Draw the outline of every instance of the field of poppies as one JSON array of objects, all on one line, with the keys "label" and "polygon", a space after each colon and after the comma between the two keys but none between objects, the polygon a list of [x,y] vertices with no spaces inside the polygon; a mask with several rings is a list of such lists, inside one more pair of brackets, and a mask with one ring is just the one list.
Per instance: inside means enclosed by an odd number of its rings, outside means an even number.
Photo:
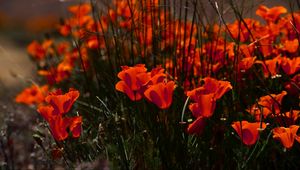
[{"label": "field of poppies", "polygon": [[[38,81],[31,81],[26,88],[15,97],[15,102],[34,108],[37,119],[32,132],[32,136],[43,160],[38,163],[41,169],[52,169],[58,166],[67,169],[73,169],[88,163],[89,169],[270,169],[298,169],[300,162],[299,102],[300,86],[300,0],[289,0],[289,7],[277,6],[253,5],[255,16],[245,17],[247,6],[244,1],[236,2],[232,0],[225,3],[217,1],[208,1],[214,16],[205,13],[202,1],[194,0],[140,0],[127,0],[97,1],[91,0],[90,3],[82,3],[68,7],[69,17],[61,19],[61,23],[42,39],[34,40],[27,47],[28,54],[36,64]],[[5,164],[0,165],[0,169],[14,169],[9,156],[10,139],[8,137],[0,139],[0,149]],[[228,22],[224,15],[228,11],[232,11],[234,22]]]}]

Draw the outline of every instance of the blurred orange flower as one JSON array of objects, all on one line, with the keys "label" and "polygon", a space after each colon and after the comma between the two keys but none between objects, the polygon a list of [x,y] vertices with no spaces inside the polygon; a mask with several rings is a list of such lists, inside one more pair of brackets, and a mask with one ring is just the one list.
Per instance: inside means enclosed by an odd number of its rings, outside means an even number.
[{"label": "blurred orange flower", "polygon": [[48,92],[48,85],[45,85],[40,87],[36,85],[32,85],[32,86],[25,89],[20,93],[16,96],[15,100],[17,103],[21,103],[29,105],[36,104],[41,104],[44,100]]},{"label": "blurred orange flower", "polygon": [[70,11],[73,15],[80,16],[86,15],[90,13],[92,8],[90,4],[86,3],[81,4],[68,7],[69,13]]},{"label": "blurred orange flower", "polygon": [[47,52],[51,46],[53,42],[51,41],[53,40],[46,40],[41,44],[36,41],[32,41],[27,47],[27,52],[34,58],[38,60],[44,59],[46,56]]},{"label": "blurred orange flower", "polygon": [[284,45],[285,50],[289,52],[289,53],[293,53],[297,52],[299,47],[299,43],[298,39],[295,38],[294,40],[286,40],[283,45]]},{"label": "blurred orange flower", "polygon": [[256,14],[264,19],[268,22],[273,22],[277,21],[280,15],[286,13],[287,13],[287,9],[282,6],[277,6],[270,8],[267,7],[263,5],[260,5],[256,11]]}]

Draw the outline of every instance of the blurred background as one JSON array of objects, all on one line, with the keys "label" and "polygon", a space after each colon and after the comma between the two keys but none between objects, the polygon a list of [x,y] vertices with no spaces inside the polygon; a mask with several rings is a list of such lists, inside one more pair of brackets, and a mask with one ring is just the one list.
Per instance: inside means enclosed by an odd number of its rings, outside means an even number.
[{"label": "blurred background", "polygon": [[[79,0],[28,0],[24,1],[16,0],[0,0],[0,84],[6,88],[12,89],[15,87],[20,88],[20,80],[11,75],[13,75],[25,78],[30,78],[33,71],[34,73],[34,67],[30,61],[30,59],[27,55],[26,50],[26,45],[34,39],[40,39],[47,33],[57,27],[60,18],[67,17],[68,14],[66,10],[67,6],[79,3]],[[3,94],[4,89],[0,90],[1,101],[6,94]],[[11,91],[4,90],[6,93]]]},{"label": "blurred background", "polygon": [[[3,95],[8,95],[2,93],[11,91],[3,90],[7,88],[11,89],[18,88],[19,90],[22,83],[15,76],[19,78],[35,78],[31,77],[35,67],[31,63],[29,58],[26,53],[26,45],[34,39],[40,39],[48,33],[54,30],[59,23],[60,19],[68,17],[68,12],[66,8],[71,5],[83,2],[83,0],[28,0],[24,1],[16,0],[0,0],[0,84],[6,88],[0,88],[0,103],[3,99]],[[246,6],[249,6],[245,14],[249,16],[255,16],[256,7],[260,4],[264,4],[270,7],[278,5],[285,5],[288,9],[288,0],[254,0],[246,2]],[[211,7],[208,1],[203,1],[206,11],[209,16],[215,16],[215,12]],[[226,11],[225,16],[224,15],[226,22],[231,22],[234,20],[231,11]],[[226,1],[222,0],[218,0],[220,5],[226,4]],[[238,0],[237,4],[241,2]]]},{"label": "blurred background", "polygon": [[[34,39],[40,40],[48,33],[52,32],[59,24],[60,18],[64,18],[68,16],[67,7],[71,5],[80,3],[80,0],[28,0],[24,1],[18,0],[0,0],[0,138],[0,142],[3,142],[5,147],[0,149],[0,169],[6,164],[5,160],[5,156],[12,156],[14,162],[12,162],[16,169],[41,169],[43,153],[36,146],[32,136],[32,132],[35,127],[34,125],[37,117],[35,109],[13,103],[16,95],[31,84],[31,80],[36,81],[36,67],[27,54],[26,47]],[[4,146],[0,143],[0,146]],[[7,147],[12,146],[12,148]]]}]

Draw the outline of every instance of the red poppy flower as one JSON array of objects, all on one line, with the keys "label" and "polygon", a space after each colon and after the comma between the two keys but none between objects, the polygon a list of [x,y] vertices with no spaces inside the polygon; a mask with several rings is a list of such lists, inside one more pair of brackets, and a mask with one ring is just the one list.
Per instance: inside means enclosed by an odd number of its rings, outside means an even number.
[{"label": "red poppy flower", "polygon": [[47,122],[51,122],[51,121],[54,117],[59,115],[60,114],[56,114],[52,111],[54,111],[54,108],[51,106],[40,106],[37,111],[38,111]]},{"label": "red poppy flower", "polygon": [[69,92],[63,95],[62,94],[58,95],[54,94],[49,94],[46,98],[45,100],[54,108],[54,113],[57,114],[64,114],[68,112],[73,104],[77,99],[79,96],[79,91],[74,90],[70,89]]},{"label": "red poppy flower", "polygon": [[216,99],[220,99],[225,93],[232,89],[230,82],[226,81],[219,80],[209,77],[207,77],[203,79],[204,83],[203,86],[202,86],[191,91],[189,91],[188,90],[187,95],[191,97],[192,99],[197,100],[197,95],[202,94],[208,94],[213,93]]},{"label": "red poppy flower", "polygon": [[164,72],[164,69],[160,66],[157,67],[152,69],[150,73],[148,73],[150,76],[149,75],[150,79],[150,81],[149,79],[148,85],[151,85],[163,82],[166,80],[167,76]]},{"label": "red poppy flower", "polygon": [[159,108],[164,109],[168,108],[171,104],[172,102],[172,98],[175,85],[176,84],[172,81],[171,81],[167,83],[158,83],[151,86],[144,92],[145,97],[159,107]]},{"label": "red poppy flower", "polygon": [[70,118],[71,120],[70,126],[69,128],[72,133],[72,137],[75,138],[81,137],[80,136],[81,132],[82,118],[81,116],[77,116]]},{"label": "red poppy flower", "polygon": [[209,93],[211,94],[203,94],[198,96],[197,101],[196,103],[193,103],[189,105],[189,109],[190,109],[194,117],[197,117],[202,116],[207,118],[212,116],[216,106],[216,100],[213,93]]},{"label": "red poppy flower", "polygon": [[82,118],[81,116],[77,116],[69,118],[69,117],[56,116],[54,119],[50,120],[49,125],[50,123],[50,129],[53,136],[57,141],[65,140],[69,135],[68,128],[72,134],[73,139],[74,138],[76,138],[80,137],[81,131]]},{"label": "red poppy flower", "polygon": [[59,90],[55,91],[49,94],[46,98],[46,101],[51,105],[41,106],[38,109],[38,111],[49,124],[51,132],[51,133],[55,139],[56,140],[61,141],[59,140],[64,140],[68,137],[69,133],[69,131],[71,132],[73,137],[76,138],[80,136],[81,132],[82,117],[81,116],[69,117],[63,117],[70,109],[73,104],[75,101],[79,96],[79,92],[73,89],[70,89],[68,93],[64,94],[63,95],[61,90]]},{"label": "red poppy flower", "polygon": [[146,73],[147,69],[146,70],[145,65],[139,64],[133,67],[123,66],[122,68],[123,70],[122,71],[118,73],[118,77],[122,80],[115,85],[116,90],[120,91],[126,94],[132,101],[136,101],[141,99],[143,94],[142,87],[144,85],[149,81],[148,74]]},{"label": "red poppy flower", "polygon": [[69,133],[68,134],[67,128],[69,127],[70,123],[69,119],[61,117],[62,116],[56,116],[55,119],[53,119],[49,122],[51,133],[54,138],[54,139],[59,141],[64,140],[68,137]]},{"label": "red poppy flower", "polygon": [[282,127],[278,127],[273,129],[273,138],[276,139],[280,140],[283,146],[288,149],[292,147],[294,143],[294,139],[295,139],[299,142],[300,142],[299,137],[297,134],[297,132],[299,128],[299,126],[295,125],[293,125],[288,128]]},{"label": "red poppy flower", "polygon": [[260,126],[260,122],[249,123],[248,121],[236,121],[238,122],[233,122],[231,126],[232,126],[239,136],[245,145],[251,145],[255,144],[258,138],[259,134],[259,128],[261,128],[263,129],[266,128],[266,124],[264,123],[262,123],[261,127]]}]

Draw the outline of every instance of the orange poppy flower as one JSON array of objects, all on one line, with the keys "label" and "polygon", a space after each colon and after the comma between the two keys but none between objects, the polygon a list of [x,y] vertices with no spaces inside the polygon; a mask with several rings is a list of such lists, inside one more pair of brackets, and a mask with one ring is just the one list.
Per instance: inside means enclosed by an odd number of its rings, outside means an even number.
[{"label": "orange poppy flower", "polygon": [[72,137],[75,138],[81,137],[80,136],[81,132],[82,118],[81,116],[69,117],[56,116],[56,117],[49,122],[51,132],[54,138],[59,141],[64,140],[69,136],[68,128],[71,133],[72,133]]},{"label": "orange poppy flower", "polygon": [[152,69],[151,72],[148,73],[150,78],[148,84],[149,85],[151,85],[163,82],[166,80],[167,76],[164,72],[165,71],[161,66],[157,66],[157,67]]},{"label": "orange poppy flower", "polygon": [[27,47],[27,52],[34,58],[38,60],[44,59],[47,53],[47,49],[48,51],[49,49],[50,48],[52,44],[52,40],[46,40],[41,44],[36,41],[32,41]]},{"label": "orange poppy flower", "polygon": [[[285,91],[283,91],[279,94],[272,94],[260,97],[258,102],[251,107],[251,109],[246,110],[257,119],[258,122],[260,119],[260,115],[263,114],[263,118],[265,118],[271,114],[279,114],[280,112],[280,107],[283,97],[288,93]],[[275,113],[272,112],[274,111]]]},{"label": "orange poppy flower", "polygon": [[51,106],[40,106],[37,110],[41,115],[47,122],[51,122],[51,120],[55,117],[59,115],[59,114],[53,112],[54,110],[55,109]]},{"label": "orange poppy flower", "polygon": [[260,51],[261,51],[262,54],[265,58],[270,56],[274,53],[276,53],[276,48],[273,47],[273,40],[270,38],[267,38],[259,40],[259,46],[258,46]]},{"label": "orange poppy flower", "polygon": [[187,131],[191,134],[201,134],[205,125],[205,119],[211,117],[216,107],[216,100],[220,99],[225,93],[231,89],[233,88],[231,87],[230,82],[224,81],[219,81],[215,79],[208,77],[204,79],[204,85],[193,90],[187,92],[187,96],[189,96],[194,103],[189,104],[189,109],[191,110],[192,114],[196,119],[193,123],[189,124]]},{"label": "orange poppy flower", "polygon": [[58,53],[58,54],[62,55],[67,53],[69,51],[70,47],[70,43],[66,41],[62,41],[64,42],[60,42],[57,46],[56,49]]},{"label": "orange poppy flower", "polygon": [[297,132],[299,128],[299,126],[295,125],[293,125],[288,128],[282,127],[278,127],[273,129],[273,138],[276,139],[280,140],[280,141],[284,147],[288,149],[292,147],[294,143],[294,139],[295,139],[299,142],[300,142],[299,137],[297,134]]},{"label": "orange poppy flower", "polygon": [[69,128],[70,123],[69,119],[64,118],[60,116],[57,116],[49,122],[49,126],[50,126],[51,133],[55,140],[61,141],[66,139],[67,138],[69,134],[67,130],[68,126]]},{"label": "orange poppy flower", "polygon": [[299,116],[300,110],[292,110],[283,114],[280,114],[276,115],[275,119],[279,124],[279,125],[283,126],[287,126],[294,125],[298,119],[300,115]]},{"label": "orange poppy flower", "polygon": [[27,105],[38,104],[42,103],[44,100],[48,92],[48,85],[45,85],[40,87],[36,85],[32,85],[32,86],[25,89],[20,93],[16,96],[15,101],[18,103],[22,103]]},{"label": "orange poppy flower", "polygon": [[294,40],[286,40],[283,45],[284,45],[284,49],[290,53],[294,53],[298,51],[299,46],[299,42],[298,39],[295,38]]},{"label": "orange poppy flower", "polygon": [[68,7],[69,13],[70,11],[73,15],[80,16],[86,15],[90,13],[92,8],[91,9],[91,5],[87,3],[82,3],[84,4],[76,5]]},{"label": "orange poppy flower", "polygon": [[204,84],[203,86],[205,90],[202,92],[203,91],[199,91],[200,94],[214,93],[216,99],[220,99],[225,93],[232,89],[232,87],[229,81],[216,80],[216,79],[208,77],[207,77],[205,78],[204,79]]},{"label": "orange poppy flower", "polygon": [[28,53],[33,57],[37,59],[43,59],[45,57],[46,53],[45,49],[36,41],[34,41],[30,43],[27,48]]},{"label": "orange poppy flower", "polygon": [[[48,84],[52,85],[60,82],[67,79],[71,76],[71,72],[73,71],[74,63],[75,59],[71,57],[74,57],[67,54],[62,62],[58,64],[56,68],[54,67],[52,67],[47,70],[39,70],[38,73],[39,75],[44,76],[47,78],[48,82]],[[88,62],[87,61],[83,59],[84,60],[85,68],[89,66],[85,62]]]},{"label": "orange poppy flower", "polygon": [[253,30],[253,26],[256,25],[260,24],[259,23],[258,21],[251,19],[248,18],[244,19],[245,23],[246,23],[246,27],[244,23],[240,23],[240,21],[236,21],[232,24],[228,25],[228,28],[231,34],[230,35],[235,39],[239,38],[239,41],[242,42],[246,42],[249,38],[250,33],[249,30]]},{"label": "orange poppy flower", "polygon": [[[130,3],[128,0],[128,2],[124,0],[117,0],[114,2],[117,9],[116,8],[117,15],[121,16],[128,19],[129,18],[131,17],[131,8],[133,11],[133,9],[135,2],[136,1],[131,0]],[[129,4],[127,3],[129,2]]]},{"label": "orange poppy flower", "polygon": [[72,29],[71,25],[67,24],[63,24],[65,25],[60,25],[58,28],[59,33],[63,36],[67,36],[70,35]]},{"label": "orange poppy flower", "polygon": [[68,113],[71,107],[77,99],[79,96],[79,91],[71,89],[70,89],[68,93],[61,95],[63,94],[55,94],[51,93],[45,98],[46,102],[50,104],[54,109],[53,113],[54,112],[56,114],[63,114]]},{"label": "orange poppy flower", "polygon": [[[115,85],[116,90],[117,90],[124,93],[133,101],[140,100],[142,97],[143,92],[142,90],[142,86],[146,83],[148,82],[147,74],[146,72],[147,70],[143,64],[138,64],[133,67],[123,66],[122,68],[123,70],[122,71],[118,73],[118,77],[122,80]],[[143,76],[139,76],[140,73]],[[146,76],[146,80],[145,78]]]},{"label": "orange poppy flower", "polygon": [[102,37],[93,36],[89,37],[86,43],[87,43],[87,47],[91,49],[95,49],[99,48],[104,49],[106,47],[105,42],[103,37]]},{"label": "orange poppy flower", "polygon": [[245,58],[253,57],[254,47],[253,45],[249,45],[243,44],[241,45],[240,46],[240,51],[243,55]]},{"label": "orange poppy flower", "polygon": [[213,93],[209,93],[211,94],[205,94],[199,95],[197,99],[197,103],[193,103],[189,105],[189,109],[190,109],[194,117],[197,117],[202,116],[207,118],[212,116],[216,106],[216,100]]},{"label": "orange poppy flower", "polygon": [[283,70],[286,74],[291,75],[299,71],[300,69],[300,57],[296,57],[292,59],[290,59],[286,57],[282,57],[281,60],[280,65]]},{"label": "orange poppy flower", "polygon": [[299,91],[300,83],[300,74],[298,74],[294,76],[290,81],[285,84],[285,88],[287,92],[293,96],[299,96],[300,90]]},{"label": "orange poppy flower", "polygon": [[[80,16],[72,18],[70,18],[69,17],[68,22],[71,27],[81,27],[85,26],[91,22],[94,22],[91,16],[87,15],[83,16]],[[86,32],[83,27],[83,29],[80,29],[76,31],[78,32],[74,31],[74,36],[79,37],[84,37],[80,35],[82,34],[83,36],[85,32],[86,34]]]},{"label": "orange poppy flower", "polygon": [[287,9],[282,6],[276,6],[272,8],[269,8],[263,5],[260,5],[256,11],[256,14],[261,17],[265,19],[268,22],[273,22],[277,21],[280,15],[286,13],[287,13]]},{"label": "orange poppy flower", "polygon": [[232,126],[239,136],[244,144],[247,145],[251,145],[255,144],[258,138],[259,134],[259,130],[260,128],[264,129],[266,128],[266,124],[264,123],[263,122],[261,126],[260,123],[260,122],[249,123],[248,121],[236,121],[238,122],[233,122],[231,126]]},{"label": "orange poppy flower", "polygon": [[252,66],[255,62],[256,57],[245,57],[247,58],[243,58],[239,63],[238,67],[240,71],[244,70],[245,71],[251,68]]},{"label": "orange poppy flower", "polygon": [[264,75],[266,78],[270,76],[274,76],[279,72],[279,68],[281,61],[282,58],[279,56],[276,57],[272,59],[267,60],[263,61],[265,62],[258,60],[254,62],[262,65]]},{"label": "orange poppy flower", "polygon": [[160,108],[162,109],[166,109],[167,108],[171,105],[172,101],[173,92],[175,87],[175,83],[172,81],[167,82],[169,83],[158,83],[151,86],[144,92],[144,94],[147,99],[152,102]]},{"label": "orange poppy flower", "polygon": [[200,135],[202,134],[206,124],[205,122],[205,118],[201,116],[200,116],[194,121],[192,122],[194,123],[189,124],[187,129],[187,133],[191,134],[195,134]]},{"label": "orange poppy flower", "polygon": [[71,119],[70,127],[69,128],[72,133],[72,137],[75,138],[76,138],[80,137],[81,131],[82,117],[80,116],[76,116],[69,119]]},{"label": "orange poppy flower", "polygon": [[68,112],[75,101],[79,96],[79,92],[73,89],[70,89],[68,93],[64,94],[62,94],[61,90],[58,90],[49,94],[46,98],[46,102],[50,104],[51,105],[41,106],[38,109],[38,111],[42,116],[49,124],[51,132],[51,133],[55,139],[56,140],[61,141],[59,140],[64,140],[68,137],[69,133],[68,131],[70,131],[71,132],[73,137],[76,138],[80,136],[81,132],[82,117],[81,116],[69,117],[64,117],[62,116]]},{"label": "orange poppy flower", "polygon": [[200,115],[204,117],[211,117],[215,109],[216,105],[216,100],[220,99],[223,95],[231,89],[232,89],[230,82],[226,81],[221,81],[208,77],[204,79],[204,85],[191,91],[187,91],[187,96],[188,96],[196,103],[192,103],[189,107],[195,117],[199,117],[195,115]]}]

